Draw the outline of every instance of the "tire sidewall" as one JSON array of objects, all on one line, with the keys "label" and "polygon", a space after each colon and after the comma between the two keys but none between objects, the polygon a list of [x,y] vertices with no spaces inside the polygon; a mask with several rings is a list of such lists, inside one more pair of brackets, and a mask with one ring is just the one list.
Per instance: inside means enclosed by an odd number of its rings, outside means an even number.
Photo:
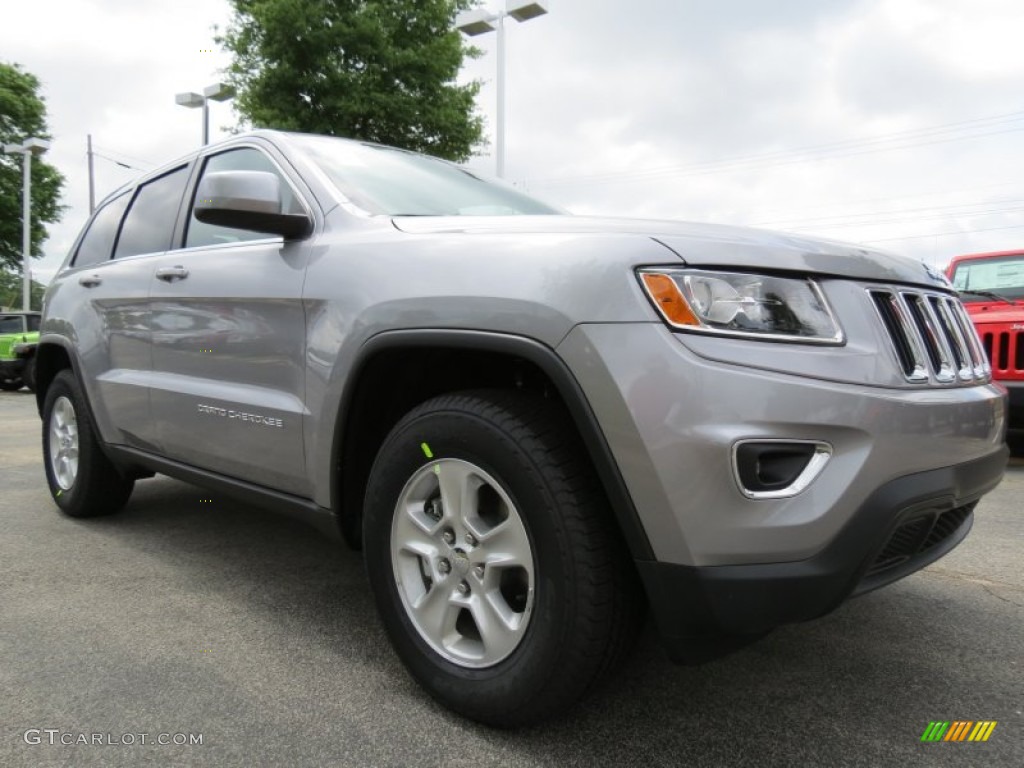
[{"label": "tire sidewall", "polygon": [[[88,470],[92,457],[91,425],[77,383],[70,372],[62,371],[53,381],[46,393],[43,412],[43,457],[47,483],[53,500],[62,510],[74,516],[81,506],[82,488],[82,479]],[[57,481],[53,470],[50,452],[50,424],[55,403],[61,397],[67,398],[74,409],[78,434],[79,465],[75,479],[70,489],[64,490]]]},{"label": "tire sidewall", "polygon": [[[516,443],[486,420],[460,411],[426,413],[399,427],[386,441],[371,471],[364,522],[364,540],[367,569],[383,621],[399,654],[413,673],[428,689],[458,711],[478,701],[526,699],[542,689],[558,667],[569,625],[572,600],[563,532],[558,528],[554,499],[538,467]],[[475,464],[492,476],[509,496],[523,522],[533,550],[535,595],[530,623],[519,645],[506,659],[482,670],[462,667],[443,658],[427,644],[409,618],[394,579],[391,555],[391,532],[397,501],[410,478],[427,464],[436,459],[461,459]],[[434,458],[426,458],[420,444],[428,443]]]}]

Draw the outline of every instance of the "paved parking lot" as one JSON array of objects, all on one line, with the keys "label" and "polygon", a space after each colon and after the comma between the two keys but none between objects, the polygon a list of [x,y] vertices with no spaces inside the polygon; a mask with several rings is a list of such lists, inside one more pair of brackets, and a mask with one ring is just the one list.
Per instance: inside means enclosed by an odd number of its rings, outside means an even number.
[{"label": "paved parking lot", "polygon": [[[109,765],[465,766],[965,766],[1022,766],[1024,753],[1024,461],[1014,459],[1003,485],[980,505],[974,531],[961,547],[938,564],[898,584],[848,604],[822,621],[782,629],[734,656],[699,668],[675,667],[666,661],[649,626],[631,663],[615,681],[564,720],[525,732],[506,733],[468,723],[439,708],[410,680],[391,651],[375,616],[360,558],[298,523],[165,478],[140,482],[125,514],[113,518],[80,522],[60,516],[45,491],[39,448],[39,423],[31,394],[0,396],[0,766]],[[918,740],[930,720],[997,720],[987,744],[923,744]],[[153,745],[162,734],[202,735],[201,746]],[[136,744],[59,745],[82,735]]]}]

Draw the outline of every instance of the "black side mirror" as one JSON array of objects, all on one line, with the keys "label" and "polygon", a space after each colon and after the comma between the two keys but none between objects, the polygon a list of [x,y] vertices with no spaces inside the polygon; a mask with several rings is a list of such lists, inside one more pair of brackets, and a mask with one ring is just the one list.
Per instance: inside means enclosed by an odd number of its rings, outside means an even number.
[{"label": "black side mirror", "polygon": [[204,223],[264,233],[281,235],[287,239],[303,238],[311,231],[311,223],[307,215],[282,212],[281,182],[276,174],[259,171],[225,171],[207,174],[199,184],[194,205],[194,213],[197,219]]}]

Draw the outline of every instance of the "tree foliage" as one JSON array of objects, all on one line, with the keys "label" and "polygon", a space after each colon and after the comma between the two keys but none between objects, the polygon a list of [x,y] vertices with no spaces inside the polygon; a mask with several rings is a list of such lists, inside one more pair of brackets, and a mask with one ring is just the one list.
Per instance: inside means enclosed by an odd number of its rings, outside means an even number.
[{"label": "tree foliage", "polygon": [[[20,271],[16,273],[0,267],[0,308],[19,310],[23,309],[23,283]],[[42,299],[46,286],[32,279],[30,287],[30,305],[33,310],[40,310],[42,303]]]},{"label": "tree foliage", "polygon": [[[38,79],[15,64],[0,63],[0,144],[20,144],[28,137],[49,139],[45,103],[39,93],[40,84]],[[19,154],[0,154],[0,268],[6,267],[21,272],[22,254],[23,156]],[[32,162],[32,210],[31,253],[37,258],[42,256],[42,245],[47,236],[47,225],[57,222],[64,210],[59,201],[64,179],[57,169],[35,156]]]},{"label": "tree foliage", "polygon": [[483,122],[474,110],[479,83],[457,85],[456,78],[465,56],[476,56],[477,50],[465,46],[453,25],[455,13],[473,5],[475,0],[232,0],[234,14],[230,26],[218,40],[234,57],[227,76],[238,91],[234,106],[241,116],[255,126],[350,137],[401,147],[463,162],[482,144]]}]

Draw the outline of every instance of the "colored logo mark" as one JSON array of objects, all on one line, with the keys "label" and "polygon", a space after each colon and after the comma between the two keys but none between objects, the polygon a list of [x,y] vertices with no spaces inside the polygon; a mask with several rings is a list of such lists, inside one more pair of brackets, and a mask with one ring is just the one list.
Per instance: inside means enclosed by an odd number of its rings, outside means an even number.
[{"label": "colored logo mark", "polygon": [[961,742],[965,741],[974,742],[988,741],[998,721],[933,721],[928,724],[921,737],[921,742]]}]

